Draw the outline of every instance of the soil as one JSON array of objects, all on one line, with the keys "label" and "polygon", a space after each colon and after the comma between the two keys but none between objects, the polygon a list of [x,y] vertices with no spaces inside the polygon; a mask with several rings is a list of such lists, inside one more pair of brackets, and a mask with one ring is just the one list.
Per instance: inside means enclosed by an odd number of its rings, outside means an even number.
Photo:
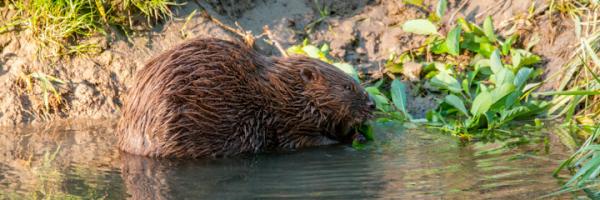
[{"label": "soil", "polygon": [[[120,116],[121,100],[131,82],[133,74],[139,69],[154,55],[190,38],[199,37],[214,37],[231,40],[240,38],[219,26],[199,12],[195,12],[190,21],[186,23],[186,18],[195,10],[205,8],[209,15],[234,28],[236,20],[242,29],[251,31],[255,35],[261,34],[265,25],[269,27],[276,41],[285,48],[301,42],[306,36],[313,43],[329,43],[335,58],[352,63],[366,77],[376,74],[390,55],[418,47],[425,38],[403,32],[401,26],[405,20],[427,17],[423,8],[404,4],[402,0],[326,0],[322,1],[304,0],[295,1],[279,0],[215,0],[201,1],[191,1],[174,9],[174,17],[149,31],[126,39],[117,35],[106,37],[100,36],[92,39],[103,46],[103,51],[95,55],[77,56],[51,61],[41,61],[35,57],[36,49],[29,31],[11,32],[0,34],[0,126],[12,126],[20,124],[35,123],[65,119],[111,119]],[[543,57],[546,74],[556,73],[568,59],[572,50],[567,46],[577,40],[569,20],[551,20],[543,10],[546,5],[540,2],[535,5],[540,10],[530,21],[525,17],[531,4],[521,0],[501,1],[484,0],[480,1],[449,0],[449,9],[443,23],[451,23],[450,18],[466,17],[480,22],[488,15],[493,16],[495,26],[501,28],[501,36],[512,32],[523,33],[520,40],[524,43],[531,41],[534,34],[541,40],[532,50]],[[57,85],[62,104],[50,110],[44,110],[41,88],[35,83],[32,90],[28,90],[22,78],[33,72],[42,72],[63,80],[64,84]],[[436,98],[416,92],[409,99],[409,111],[418,117],[436,104]],[[261,52],[277,56],[280,52],[260,38],[255,45]],[[306,32],[306,27],[321,16],[318,11],[323,8],[329,8],[330,14]],[[437,1],[425,0],[425,5],[432,7]],[[404,82],[411,83],[407,77],[402,77]],[[550,83],[547,88],[556,87]],[[515,23],[517,28],[510,30]]]}]

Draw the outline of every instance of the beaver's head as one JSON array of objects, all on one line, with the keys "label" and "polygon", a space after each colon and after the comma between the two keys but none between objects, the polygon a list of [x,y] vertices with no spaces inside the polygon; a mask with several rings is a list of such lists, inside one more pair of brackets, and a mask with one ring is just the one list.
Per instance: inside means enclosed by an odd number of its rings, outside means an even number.
[{"label": "beaver's head", "polygon": [[375,107],[373,102],[365,90],[358,82],[338,68],[332,65],[314,59],[302,58],[289,58],[296,59],[301,65],[296,67],[300,68],[299,74],[304,84],[303,96],[307,97],[311,108],[311,112],[317,114],[318,118],[327,131],[327,137],[340,141],[347,141],[352,136],[348,134],[352,128],[370,118]]}]

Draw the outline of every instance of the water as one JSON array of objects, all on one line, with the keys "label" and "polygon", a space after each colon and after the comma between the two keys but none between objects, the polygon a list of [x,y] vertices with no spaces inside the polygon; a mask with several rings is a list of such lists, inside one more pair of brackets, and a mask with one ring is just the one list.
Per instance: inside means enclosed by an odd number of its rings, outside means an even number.
[{"label": "water", "polygon": [[460,144],[455,138],[430,131],[403,128],[393,124],[380,125],[375,129],[379,139],[360,151],[344,145],[337,145],[284,153],[277,153],[213,160],[157,160],[124,154],[115,149],[114,122],[69,122],[47,127],[14,129],[1,131],[0,136],[0,199],[47,198],[61,199],[70,198],[97,199],[249,199],[291,198],[306,199],[320,198],[352,199],[375,198],[410,199],[530,199],[556,191],[560,186],[562,180],[551,177],[552,172],[566,155],[564,147],[552,137],[540,136],[529,144],[511,148],[500,148],[508,142]]}]

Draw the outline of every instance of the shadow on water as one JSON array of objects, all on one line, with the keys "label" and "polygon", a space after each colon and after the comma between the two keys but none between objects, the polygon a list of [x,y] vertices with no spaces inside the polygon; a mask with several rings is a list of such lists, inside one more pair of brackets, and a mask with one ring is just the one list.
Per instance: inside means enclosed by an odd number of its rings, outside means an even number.
[{"label": "shadow on water", "polygon": [[268,199],[273,198],[348,198],[455,199],[521,199],[542,196],[560,188],[560,181],[552,177],[551,173],[564,157],[561,145],[551,143],[548,151],[547,145],[534,142],[511,148],[503,148],[504,142],[462,144],[454,138],[422,129],[405,129],[397,124],[385,124],[376,126],[377,140],[369,144],[365,150],[356,150],[346,145],[338,145],[307,149],[295,152],[274,153],[224,159],[180,160],[151,159],[122,153],[115,149],[114,124],[110,122],[80,122],[40,128],[21,128],[17,130],[3,131],[0,135],[0,199],[43,198],[68,198],[72,197],[118,199],[229,199],[252,198]]}]

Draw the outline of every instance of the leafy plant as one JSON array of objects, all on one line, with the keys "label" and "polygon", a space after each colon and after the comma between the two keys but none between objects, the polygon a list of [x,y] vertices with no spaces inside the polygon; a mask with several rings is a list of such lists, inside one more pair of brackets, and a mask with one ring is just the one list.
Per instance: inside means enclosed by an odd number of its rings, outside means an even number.
[{"label": "leafy plant", "polygon": [[323,44],[320,48],[314,45],[308,43],[310,42],[306,39],[301,43],[303,44],[296,45],[289,47],[286,51],[290,54],[295,54],[304,55],[309,57],[318,59],[322,61],[333,65],[337,67],[346,73],[357,81],[360,82],[358,74],[355,68],[351,65],[347,63],[343,62],[335,62],[330,58],[329,53],[329,47],[327,44]]},{"label": "leafy plant", "polygon": [[511,36],[503,40],[495,34],[491,17],[489,17],[484,20],[483,28],[475,24],[462,19],[457,19],[457,25],[451,28],[445,36],[439,34],[434,22],[426,19],[409,20],[403,26],[404,31],[429,36],[422,49],[410,53],[410,59],[403,59],[399,65],[403,62],[421,62],[430,91],[437,91],[442,93],[444,97],[440,100],[437,108],[428,112],[426,118],[430,124],[459,135],[468,135],[471,131],[485,129],[489,130],[499,128],[516,119],[534,116],[542,112],[548,106],[547,102],[534,100],[530,95],[536,84],[531,82],[542,72],[534,70],[534,65],[540,62],[541,58],[525,49],[513,47],[517,40],[517,36]]}]

